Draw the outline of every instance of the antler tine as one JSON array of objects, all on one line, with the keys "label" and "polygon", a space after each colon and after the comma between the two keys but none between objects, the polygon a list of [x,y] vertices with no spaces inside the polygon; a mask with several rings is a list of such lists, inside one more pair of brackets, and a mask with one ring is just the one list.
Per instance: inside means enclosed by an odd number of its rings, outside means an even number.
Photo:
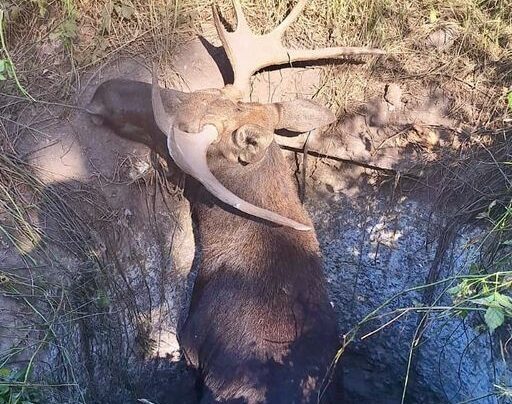
[{"label": "antler tine", "polygon": [[284,33],[291,24],[296,21],[298,17],[303,10],[308,1],[309,0],[300,0],[292,9],[287,16],[270,34],[278,36],[280,39],[284,34]]},{"label": "antler tine", "polygon": [[292,62],[336,58],[348,55],[378,55],[385,54],[383,50],[361,47],[345,47],[323,48],[311,50],[305,49],[288,49],[282,43],[282,37],[285,31],[298,17],[309,0],[299,0],[284,20],[270,33],[262,35],[255,35],[249,28],[239,0],[232,0],[237,18],[237,29],[233,32],[228,32],[224,27],[220,19],[217,8],[213,5],[213,16],[216,29],[233,69],[234,77],[233,87],[241,92],[242,97],[248,97],[250,85],[250,77],[259,70],[266,67],[276,65],[291,64]]},{"label": "antler tine", "polygon": [[[214,24],[218,35],[224,49],[227,55],[235,75],[236,77],[236,58],[234,52],[230,43],[229,37],[235,33],[231,33],[226,30],[220,18],[218,8],[216,4],[212,4],[212,11]],[[240,21],[237,16],[237,26],[240,27]]]},{"label": "antler tine", "polygon": [[221,40],[223,46],[225,47],[227,40],[226,36],[228,33],[226,29],[224,27],[220,18],[220,17],[217,4],[212,4],[212,12],[214,24],[218,35],[220,40]]},{"label": "antler tine", "polygon": [[228,32],[225,28],[221,21],[218,9],[216,5],[212,5],[213,18],[215,27],[220,40],[232,67],[234,75],[234,87],[243,93],[247,89],[251,75],[254,74],[253,66],[258,63],[253,61],[254,57],[252,57],[246,54],[251,51],[251,44],[258,42],[257,36],[251,31],[244,14],[239,0],[232,0],[237,21],[237,29],[233,32]]},{"label": "antler tine", "polygon": [[245,16],[242,9],[241,4],[239,0],[232,0],[232,2],[233,6],[234,6],[237,23],[236,31],[241,30],[239,29],[251,31],[250,30],[250,29]]},{"label": "antler tine", "polygon": [[[241,30],[250,31],[249,27],[241,6],[240,2],[237,0],[231,0],[234,7],[237,26],[234,32]],[[212,4],[212,11],[214,22],[215,27],[218,34],[224,46],[225,45],[226,39],[226,35],[228,32],[224,27],[219,14],[218,8],[216,4]]]},{"label": "antler tine", "polygon": [[291,62],[337,58],[350,55],[383,55],[387,53],[380,49],[361,47],[331,47],[333,48],[303,49],[287,49],[288,59],[282,59],[280,63]]}]

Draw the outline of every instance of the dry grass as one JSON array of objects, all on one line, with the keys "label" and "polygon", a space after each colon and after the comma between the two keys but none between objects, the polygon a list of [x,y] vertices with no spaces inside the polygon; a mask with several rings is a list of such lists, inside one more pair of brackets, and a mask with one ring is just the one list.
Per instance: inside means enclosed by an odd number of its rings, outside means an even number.
[{"label": "dry grass", "polygon": [[[392,0],[366,1],[312,0],[289,32],[288,39],[294,45],[313,47],[328,45],[370,45],[384,48],[390,55],[377,61],[370,60],[365,66],[343,65],[326,69],[325,84],[319,94],[340,113],[354,111],[369,98],[382,91],[382,81],[399,81],[407,85],[407,90],[414,94],[426,87],[439,87],[459,98],[454,104],[453,114],[475,124],[485,124],[504,111],[504,89],[512,85],[511,71],[512,43],[512,16],[506,0],[482,3],[466,0],[407,2]],[[164,64],[178,44],[198,34],[214,39],[210,3],[194,0],[156,1],[119,0],[106,2],[90,1],[44,1],[24,2],[15,0],[7,5],[7,42],[23,83],[35,98],[53,101],[61,99],[72,90],[81,74],[122,54],[141,55],[148,61],[158,59]],[[244,9],[255,31],[263,32],[272,28],[287,13],[293,1],[243,1]],[[452,44],[447,49],[431,44],[446,34]],[[232,15],[230,0],[219,1],[221,11],[228,16]],[[480,111],[478,116],[470,116],[475,109]]]},{"label": "dry grass", "polygon": [[[498,131],[507,115],[505,97],[512,84],[512,8],[509,0],[479,2],[471,0],[431,0],[418,2],[393,0],[311,0],[304,13],[288,32],[287,40],[291,46],[317,47],[331,45],[373,46],[385,49],[390,55],[377,60],[368,59],[366,64],[347,63],[325,67],[323,83],[317,95],[340,115],[357,111],[372,97],[382,95],[383,83],[399,82],[405,93],[420,97],[426,92],[439,89],[453,97],[450,115],[475,129],[473,135],[494,137],[475,153],[471,148],[456,161],[443,162],[444,187],[440,204],[459,195],[472,195],[459,203],[464,215],[473,217],[495,199],[504,200],[510,197],[510,175],[503,163],[512,159],[504,131]],[[0,368],[25,348],[31,356],[48,346],[57,351],[64,376],[60,379],[77,401],[85,401],[74,373],[73,361],[66,350],[80,327],[122,327],[131,321],[143,328],[148,319],[129,303],[105,317],[97,316],[111,306],[108,301],[126,293],[122,263],[115,261],[117,257],[102,255],[92,237],[97,231],[67,205],[75,197],[91,201],[90,205],[111,225],[112,213],[101,201],[83,193],[76,196],[46,187],[39,172],[28,166],[16,149],[17,136],[11,125],[28,108],[28,100],[6,96],[20,96],[15,82],[10,79],[0,82],[0,237],[16,247],[25,269],[19,274],[0,266],[0,292],[27,307],[20,326],[29,330],[26,338],[16,349],[0,353]],[[121,56],[140,56],[166,64],[177,46],[199,34],[218,44],[211,21],[210,3],[197,0],[112,0],[108,1],[86,0],[2,0],[0,6],[6,13],[6,44],[23,87],[40,103],[65,103],[78,92],[82,77]],[[37,219],[42,209],[63,227],[69,241],[70,255],[77,257],[77,265],[89,265],[75,287],[76,270],[63,275],[70,265],[58,265],[59,257],[49,256],[45,246],[60,242],[46,235]],[[242,1],[250,24],[258,32],[268,31],[280,21],[294,3],[290,1]],[[125,337],[119,334],[117,340],[108,342],[105,355],[114,355],[116,348],[128,349]],[[232,21],[231,0],[221,0],[219,9]],[[122,358],[113,359],[110,365],[119,371],[119,378],[130,379],[123,371]],[[45,268],[49,277],[33,271],[41,260],[55,269]],[[0,60],[6,56],[0,49]]]},{"label": "dry grass", "polygon": [[[25,372],[22,378],[9,383],[13,398],[22,388],[29,395],[43,397],[44,402],[107,402],[111,399],[120,403],[126,399],[127,389],[135,389],[153,369],[145,368],[146,362],[140,359],[152,351],[154,342],[148,336],[152,315],[158,304],[165,305],[165,298],[148,290],[157,290],[152,282],[160,282],[167,265],[162,263],[162,273],[148,273],[146,258],[159,253],[149,252],[147,246],[135,245],[128,258],[120,253],[120,234],[126,231],[117,212],[109,206],[98,191],[85,183],[66,182],[48,185],[47,173],[26,163],[14,149],[6,133],[0,130],[0,141],[3,146],[0,161],[0,289],[0,368]],[[169,245],[164,242],[163,249],[168,251]],[[4,380],[0,379],[0,386],[5,386]]]},{"label": "dry grass", "polygon": [[[0,298],[2,302],[0,334],[2,341],[11,341],[11,345],[0,351],[0,369],[18,369],[24,372],[23,377],[13,382],[10,397],[3,397],[14,403],[20,389],[26,393],[25,397],[52,396],[52,386],[71,391],[81,402],[83,398],[75,374],[77,370],[71,359],[70,346],[67,342],[69,330],[62,332],[63,325],[75,322],[84,312],[75,305],[73,280],[76,275],[69,263],[77,263],[86,259],[93,263],[93,250],[88,238],[91,230],[69,205],[66,193],[49,188],[43,182],[41,173],[22,161],[17,154],[5,150],[0,156],[0,226],[1,240],[12,246],[12,254],[5,255],[5,247],[0,273]],[[47,355],[52,351],[55,362],[63,372],[55,372],[51,380],[47,379],[32,390],[34,380],[39,380],[45,366],[41,361],[41,355]],[[45,216],[45,220],[57,222],[66,236],[59,240],[53,237],[41,220]],[[57,246],[65,255],[58,254],[56,249],[48,249],[49,244]],[[5,133],[0,131],[0,139],[5,140]],[[94,300],[89,297],[88,305],[94,304]],[[40,393],[27,393],[43,389]]]}]

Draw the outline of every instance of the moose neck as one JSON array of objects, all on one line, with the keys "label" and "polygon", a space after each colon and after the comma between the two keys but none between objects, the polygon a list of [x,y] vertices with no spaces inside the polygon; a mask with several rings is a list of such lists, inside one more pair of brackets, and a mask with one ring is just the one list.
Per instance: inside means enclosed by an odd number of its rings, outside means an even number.
[{"label": "moose neck", "polygon": [[[242,271],[260,270],[277,265],[277,260],[287,260],[287,264],[302,263],[309,258],[320,256],[318,243],[314,231],[301,231],[263,221],[257,218],[247,216],[215,199],[202,189],[199,200],[194,209],[200,238],[202,260],[205,268],[217,268],[221,266],[229,266]],[[297,190],[289,167],[278,145],[274,142],[269,147],[265,156],[260,162],[244,166],[238,165],[220,168],[215,166],[215,158],[210,159],[212,172],[228,189],[243,199],[258,206],[278,213],[305,224],[312,224],[297,195]]]}]

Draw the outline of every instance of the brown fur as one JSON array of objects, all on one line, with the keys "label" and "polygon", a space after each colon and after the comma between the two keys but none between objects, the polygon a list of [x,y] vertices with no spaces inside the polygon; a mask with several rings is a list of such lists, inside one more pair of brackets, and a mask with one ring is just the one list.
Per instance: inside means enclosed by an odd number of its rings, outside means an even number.
[{"label": "brown fur", "polygon": [[[218,201],[201,187],[189,188],[193,204],[200,252],[199,269],[187,318],[179,332],[180,343],[190,364],[198,370],[201,383],[202,403],[224,402],[237,403],[317,403],[319,390],[338,345],[336,319],[327,296],[319,246],[314,231],[303,232],[248,217]],[[179,108],[178,121],[182,119],[187,128],[198,129],[206,122],[216,124],[221,135],[220,141],[209,149],[208,161],[211,171],[228,189],[249,202],[308,225],[312,223],[299,200],[290,169],[275,141],[265,145],[265,152],[256,163],[244,165],[230,157],[232,132],[244,124],[257,124],[266,128],[275,127],[280,119],[275,106],[239,104],[218,96],[201,93],[194,109],[189,97]],[[97,105],[112,99],[122,104],[106,105],[96,110],[108,111],[109,116],[100,115],[119,136],[144,143],[150,146],[165,144],[162,133],[154,128],[150,97],[144,84],[129,84],[134,92],[139,85],[141,89],[134,111],[130,110],[134,104],[112,94],[93,100]],[[267,108],[275,111],[269,114],[249,113]],[[338,398],[331,398],[333,402],[340,402]],[[337,386],[331,386],[333,395]],[[110,85],[109,92],[116,90]]]},{"label": "brown fur", "polygon": [[[193,292],[188,318],[179,333],[180,344],[192,364],[199,369],[204,381],[206,402],[213,402],[212,396],[223,400],[237,399],[250,403],[316,403],[319,389],[328,366],[335,355],[338,343],[335,317],[327,297],[319,247],[315,234],[247,219],[215,203],[207,192],[201,192],[195,205],[195,215],[200,243],[200,268]],[[254,165],[220,167],[210,158],[212,171],[228,189],[248,201],[304,223],[311,223],[300,203],[290,171],[278,146],[273,142],[262,160]]]}]

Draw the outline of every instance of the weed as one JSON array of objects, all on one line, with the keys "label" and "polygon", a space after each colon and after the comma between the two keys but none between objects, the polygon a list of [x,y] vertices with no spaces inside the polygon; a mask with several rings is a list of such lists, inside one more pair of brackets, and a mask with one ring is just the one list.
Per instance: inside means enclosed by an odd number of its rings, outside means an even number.
[{"label": "weed", "polygon": [[[65,12],[64,20],[57,31],[58,36],[64,45],[68,50],[71,50],[72,45],[77,36],[77,14],[73,0],[63,0],[62,4]],[[52,33],[50,36],[52,37]]]},{"label": "weed", "polygon": [[[473,276],[467,279],[463,279],[455,286],[448,290],[452,297],[455,305],[462,303],[471,306],[481,306],[486,308],[484,319],[488,329],[492,332],[512,318],[512,299],[510,295],[512,288],[512,277],[506,270],[512,265],[512,253],[510,249],[512,242],[510,235],[512,228],[512,201],[506,206],[498,206],[497,201],[492,201],[487,210],[480,213],[477,217],[486,220],[491,226],[489,233],[484,237],[481,248],[485,250],[496,249],[500,252],[498,257],[493,257],[492,261],[485,266],[477,263],[472,264],[469,271]],[[464,316],[467,312],[460,312]],[[496,210],[502,213],[495,214]]]},{"label": "weed", "polygon": [[36,3],[38,8],[40,17],[44,17],[47,13],[48,9],[48,4],[47,0],[30,0],[35,3]]},{"label": "weed", "polygon": [[29,374],[29,370],[27,368],[17,371],[4,367],[0,369],[0,404],[34,404],[39,403],[39,396],[36,389],[27,385],[27,378]]},{"label": "weed", "polygon": [[13,69],[11,64],[9,60],[7,59],[0,59],[0,81],[3,81],[7,79],[7,77],[13,77]]},{"label": "weed", "polygon": [[3,52],[4,58],[0,59],[0,81],[4,80],[6,79],[5,74],[6,73],[14,79],[17,87],[21,93],[31,100],[34,100],[21,84],[19,80],[11,58],[6,45],[4,33],[4,10],[0,8],[0,41],[1,51]]},{"label": "weed", "polygon": [[[512,301],[511,297],[505,294],[512,288],[512,278],[509,273],[502,273],[496,272],[491,274],[463,279],[458,284],[446,291],[453,296],[454,307],[461,305],[472,307],[484,306],[486,309],[484,316],[485,321],[488,328],[492,332],[504,324],[506,318],[512,318]],[[468,314],[468,310],[459,310],[458,314],[464,317]]]}]

